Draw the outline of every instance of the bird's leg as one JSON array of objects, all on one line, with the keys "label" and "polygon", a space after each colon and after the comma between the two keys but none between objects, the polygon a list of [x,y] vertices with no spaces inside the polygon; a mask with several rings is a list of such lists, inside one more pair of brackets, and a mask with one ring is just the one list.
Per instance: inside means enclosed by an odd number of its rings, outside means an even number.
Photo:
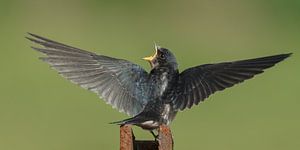
[{"label": "bird's leg", "polygon": [[135,136],[133,130],[134,129],[131,129],[132,137],[133,141],[135,141]]},{"label": "bird's leg", "polygon": [[151,135],[152,134],[155,139],[156,142],[159,136],[157,133],[157,135],[152,131],[154,130],[150,130]]}]

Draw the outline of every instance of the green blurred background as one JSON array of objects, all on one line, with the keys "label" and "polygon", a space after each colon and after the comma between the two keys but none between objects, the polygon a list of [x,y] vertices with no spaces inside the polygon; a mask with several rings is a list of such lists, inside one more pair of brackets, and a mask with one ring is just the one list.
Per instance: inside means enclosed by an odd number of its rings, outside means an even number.
[{"label": "green blurred background", "polygon": [[[205,103],[179,114],[171,126],[175,142],[175,149],[236,150],[265,150],[300,149],[300,106],[299,81],[300,72],[299,68],[300,30],[300,0],[275,0],[271,1],[257,0],[250,0],[246,1],[236,0],[223,1],[219,0],[205,0],[191,1],[167,0],[163,1],[157,0],[148,1],[134,0],[120,1],[80,0],[0,0],[0,92],[0,150],[80,150],[119,149],[119,128],[114,125],[109,125],[108,122],[120,120],[127,117],[106,104],[93,93],[79,87],[62,78],[46,64],[38,60],[39,54],[28,47],[33,44],[25,39],[26,32],[32,32],[71,45],[106,55],[127,59],[141,65],[149,71],[149,65],[139,58],[153,54],[153,41],[170,49],[175,53],[180,64],[180,70],[199,64],[251,58],[282,53],[295,52],[292,57],[253,79],[225,91],[217,93],[209,98]],[[151,134],[135,127],[136,136],[140,139],[152,139]]]}]

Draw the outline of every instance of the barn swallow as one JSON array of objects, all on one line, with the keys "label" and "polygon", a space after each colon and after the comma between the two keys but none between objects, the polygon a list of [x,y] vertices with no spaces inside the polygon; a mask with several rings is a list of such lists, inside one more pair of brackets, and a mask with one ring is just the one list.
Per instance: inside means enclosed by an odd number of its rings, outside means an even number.
[{"label": "barn swallow", "polygon": [[29,33],[29,40],[40,45],[39,47],[31,47],[35,50],[46,55],[40,59],[46,62],[61,75],[72,82],[84,88],[94,92],[107,103],[121,112],[128,114],[131,118],[112,123],[120,125],[128,124],[135,125],[147,130],[151,131],[158,128],[161,124],[169,125],[175,117],[178,111],[197,105],[206,99],[215,92],[223,90],[253,77],[258,74],[263,73],[265,69],[269,68],[289,57],[292,53],[283,54],[244,60],[200,65],[189,68],[181,72],[178,69],[178,64],[174,55],[170,50],[159,46],[155,44],[155,54],[151,56],[142,58],[150,63],[151,69],[149,73],[140,66],[127,60],[100,55],[84,50],[63,44],[34,34]]}]

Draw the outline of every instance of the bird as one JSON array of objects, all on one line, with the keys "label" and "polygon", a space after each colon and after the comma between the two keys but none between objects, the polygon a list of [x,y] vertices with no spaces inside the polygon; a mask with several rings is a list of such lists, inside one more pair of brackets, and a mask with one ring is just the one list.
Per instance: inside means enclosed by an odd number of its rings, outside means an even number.
[{"label": "bird", "polygon": [[27,39],[39,45],[38,47],[32,46],[31,48],[45,55],[39,59],[47,63],[61,75],[72,82],[95,93],[108,104],[119,111],[131,116],[127,119],[111,123],[121,125],[134,125],[146,130],[152,131],[159,128],[160,124],[169,126],[174,119],[177,113],[186,109],[189,109],[202,102],[217,91],[222,91],[246,80],[253,78],[255,75],[263,73],[265,69],[269,68],[289,57],[293,53],[286,53],[250,59],[224,62],[198,65],[184,70],[181,73],[178,68],[178,64],[175,56],[169,49],[155,45],[155,54],[151,56],[142,58],[149,63],[151,68],[148,72],[140,66],[127,60],[101,55],[57,42],[35,34],[28,33]]}]

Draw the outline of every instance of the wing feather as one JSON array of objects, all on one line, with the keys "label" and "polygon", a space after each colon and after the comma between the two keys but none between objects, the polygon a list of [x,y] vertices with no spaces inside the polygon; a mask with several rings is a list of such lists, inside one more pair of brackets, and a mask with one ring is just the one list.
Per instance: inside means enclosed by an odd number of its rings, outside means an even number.
[{"label": "wing feather", "polygon": [[190,108],[194,105],[200,104],[198,103],[204,100],[212,94],[217,91],[221,91],[225,89],[233,86],[244,81],[253,77],[257,74],[263,73],[265,69],[269,68],[273,66],[277,63],[285,59],[291,55],[291,53],[287,54],[283,54],[271,56],[252,59],[231,62],[227,62],[214,64],[207,64],[194,67],[184,70],[180,75],[177,90],[177,98],[172,102],[176,109],[184,110],[186,108]]},{"label": "wing feather", "polygon": [[42,46],[41,48],[37,47],[32,47],[33,49],[46,55],[46,57],[41,57],[40,59],[47,63],[64,77],[74,83],[79,85],[84,88],[92,91],[98,94],[105,101],[113,107],[122,112],[124,112],[131,116],[133,116],[140,112],[146,104],[149,99],[147,90],[148,86],[148,73],[141,67],[126,60],[118,59],[93,53],[70,46],[33,34],[29,33],[31,37],[27,37],[29,40]]}]

